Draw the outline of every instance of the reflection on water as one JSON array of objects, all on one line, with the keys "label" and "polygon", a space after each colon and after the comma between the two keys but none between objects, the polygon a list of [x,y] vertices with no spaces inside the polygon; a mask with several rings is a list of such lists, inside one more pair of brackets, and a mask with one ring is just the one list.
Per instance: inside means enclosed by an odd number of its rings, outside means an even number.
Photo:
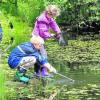
[{"label": "reflection on water", "polygon": [[[92,72],[85,73],[83,72],[78,72],[80,71],[77,72],[69,73],[69,76],[75,79],[77,84],[79,85],[93,84],[100,84],[100,73]],[[80,83],[81,83],[82,84],[80,84]]]},{"label": "reflection on water", "polygon": [[67,72],[61,73],[64,75],[76,81],[73,82],[67,79],[61,77],[57,75],[56,77],[57,79],[56,84],[60,85],[59,86],[60,92],[58,96],[59,97],[55,97],[58,98],[54,100],[100,100],[100,72],[97,72],[93,71],[86,73],[85,71],[85,73],[79,70],[77,71],[70,71],[66,73]]},{"label": "reflection on water", "polygon": [[91,72],[85,73],[81,71],[71,71],[72,72],[69,71],[68,73],[64,73],[62,74],[76,81],[72,82],[68,79],[68,80],[60,76],[57,76],[58,80],[58,83],[69,85],[70,84],[71,85],[72,84],[76,86],[81,86],[89,84],[98,84],[96,85],[100,84],[100,72],[96,73],[98,72]]},{"label": "reflection on water", "polygon": [[[100,84],[100,64],[95,65],[97,64],[94,65],[91,64],[83,66],[81,64],[82,68],[80,69],[72,70],[69,68],[67,68],[69,67],[64,65],[62,66],[58,69],[60,74],[61,74],[69,78],[70,79],[75,80],[74,84],[75,86],[79,86],[80,84],[80,86],[90,84],[98,84],[96,85]],[[69,81],[71,80],[68,80],[65,78],[59,75],[56,75],[56,78],[60,81],[58,82],[64,84],[62,83],[66,84],[64,83],[71,83]]]}]

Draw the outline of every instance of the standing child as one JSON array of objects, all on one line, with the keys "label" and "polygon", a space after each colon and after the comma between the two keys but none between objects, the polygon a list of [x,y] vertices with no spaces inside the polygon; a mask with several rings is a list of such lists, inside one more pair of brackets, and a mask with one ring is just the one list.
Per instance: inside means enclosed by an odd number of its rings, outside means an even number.
[{"label": "standing child", "polygon": [[[49,39],[50,38],[55,36],[58,40],[59,39],[61,34],[60,35],[61,31],[58,25],[54,19],[54,17],[59,16],[60,12],[60,10],[57,5],[48,5],[45,9],[45,11],[38,17],[37,17],[34,28],[32,34],[33,38],[35,34],[36,35],[37,35],[41,37],[45,40]],[[44,45],[42,45],[41,53],[42,51],[42,53],[45,57],[46,59],[47,57],[47,53],[44,47]],[[49,30],[52,29],[55,33],[56,31],[56,35],[50,33]],[[37,66],[34,68],[38,68],[36,67],[39,66],[38,64],[34,65]],[[44,69],[43,69],[45,73],[46,71],[45,67]]]},{"label": "standing child", "polygon": [[36,34],[34,35],[38,35],[44,39],[47,39],[52,37],[54,35],[50,33],[49,31],[50,27],[55,33],[56,31],[56,35],[58,39],[60,36],[61,31],[55,20],[53,19],[54,17],[59,15],[60,14],[60,10],[57,5],[48,5],[45,10],[37,19],[35,23],[35,24],[32,34],[32,35]]}]

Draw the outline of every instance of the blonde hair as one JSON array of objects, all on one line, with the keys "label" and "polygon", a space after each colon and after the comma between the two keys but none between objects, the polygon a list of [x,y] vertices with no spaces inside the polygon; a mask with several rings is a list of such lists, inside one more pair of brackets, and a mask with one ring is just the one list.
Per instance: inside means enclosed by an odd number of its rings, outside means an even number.
[{"label": "blonde hair", "polygon": [[46,11],[50,14],[54,14],[54,16],[59,16],[60,14],[60,10],[57,5],[49,5],[46,7]]},{"label": "blonde hair", "polygon": [[32,38],[30,40],[31,43],[36,44],[44,44],[44,40],[39,36],[36,35],[32,36]]}]

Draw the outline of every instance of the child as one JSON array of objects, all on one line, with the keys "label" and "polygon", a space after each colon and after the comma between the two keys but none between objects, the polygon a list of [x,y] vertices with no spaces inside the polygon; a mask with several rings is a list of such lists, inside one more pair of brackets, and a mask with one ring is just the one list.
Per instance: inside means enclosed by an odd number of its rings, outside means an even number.
[{"label": "child", "polygon": [[52,18],[59,15],[60,13],[60,9],[55,5],[48,5],[45,10],[37,19],[35,23],[35,25],[33,30],[32,35],[38,35],[44,39],[47,39],[53,37],[51,36],[55,36],[49,32],[50,27],[53,31],[57,32],[56,33],[56,37],[59,38],[60,36],[61,31],[55,20]]},{"label": "child", "polygon": [[[31,38],[30,41],[31,42],[26,42],[19,45],[15,48],[13,49],[8,58],[8,63],[10,67],[10,68],[15,69],[13,68],[17,68],[17,71],[15,76],[19,81],[28,82],[29,80],[29,78],[25,76],[25,73],[29,67],[34,65],[35,63],[39,63],[42,69],[45,68],[51,72],[52,72],[56,73],[56,69],[51,66],[48,62],[46,58],[45,60],[45,57],[42,56],[40,52],[41,46],[43,45],[44,41],[41,37],[37,36],[35,36]],[[38,68],[38,73],[36,70],[36,74],[41,75],[41,74],[45,76],[50,74],[46,73],[43,73],[45,72],[39,69],[41,68]]]},{"label": "child", "polygon": [[[60,9],[56,6],[58,5],[48,5],[45,10],[37,19],[35,23],[34,29],[33,30],[32,35],[34,38],[34,35],[37,35],[41,37],[45,40],[49,38],[54,37],[55,36],[58,40],[60,37],[60,35],[61,31],[55,20],[52,18],[59,15],[60,13]],[[43,57],[44,55],[46,59],[47,57],[47,53],[45,49],[44,45],[42,45],[41,52],[43,55]],[[56,34],[56,35],[50,33],[49,30],[50,28],[57,33]],[[36,68],[40,65],[36,64],[36,66],[35,64]],[[44,70],[46,71],[45,67]]]}]

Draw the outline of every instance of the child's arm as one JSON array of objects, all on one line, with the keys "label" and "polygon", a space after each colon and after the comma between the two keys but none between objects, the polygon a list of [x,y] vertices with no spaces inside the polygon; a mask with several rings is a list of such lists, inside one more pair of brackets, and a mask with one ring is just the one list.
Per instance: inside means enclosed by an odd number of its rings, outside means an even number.
[{"label": "child's arm", "polygon": [[54,19],[52,19],[51,23],[50,21],[50,26],[57,34],[61,33],[61,31],[58,25]]}]

